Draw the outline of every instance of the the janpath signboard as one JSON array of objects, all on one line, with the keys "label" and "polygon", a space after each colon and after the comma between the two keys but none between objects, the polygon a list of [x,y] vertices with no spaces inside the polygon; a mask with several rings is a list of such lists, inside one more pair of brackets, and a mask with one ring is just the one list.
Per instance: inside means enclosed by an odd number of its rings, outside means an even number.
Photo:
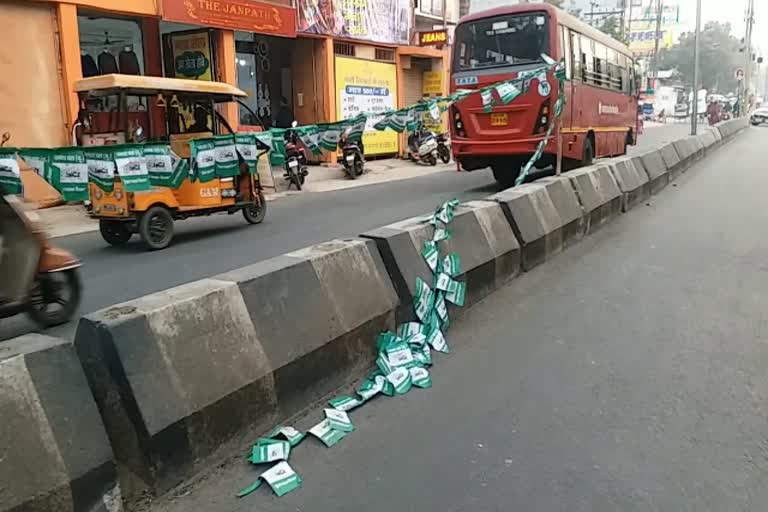
[{"label": "the janpath signboard", "polygon": [[193,24],[201,26],[260,33],[288,37],[296,37],[296,10],[290,7],[249,0],[163,0],[163,19],[170,21]]}]

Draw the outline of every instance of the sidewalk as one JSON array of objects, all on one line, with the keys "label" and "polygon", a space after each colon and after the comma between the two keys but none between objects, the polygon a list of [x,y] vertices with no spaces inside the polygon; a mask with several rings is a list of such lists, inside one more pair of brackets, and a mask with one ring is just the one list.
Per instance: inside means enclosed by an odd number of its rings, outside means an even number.
[{"label": "sidewalk", "polygon": [[[275,167],[273,172],[276,188],[266,188],[265,192],[267,201],[272,201],[285,197],[310,192],[326,192],[407,179],[443,172],[456,172],[455,162],[433,166],[427,166],[399,159],[385,159],[366,162],[366,173],[354,180],[349,179],[340,165],[328,166],[310,166],[309,174],[301,192],[296,191],[294,187],[288,191],[288,182],[282,177],[283,169]],[[50,208],[36,210],[51,238],[69,236],[98,230],[98,222],[88,217],[83,205],[64,205]]]}]

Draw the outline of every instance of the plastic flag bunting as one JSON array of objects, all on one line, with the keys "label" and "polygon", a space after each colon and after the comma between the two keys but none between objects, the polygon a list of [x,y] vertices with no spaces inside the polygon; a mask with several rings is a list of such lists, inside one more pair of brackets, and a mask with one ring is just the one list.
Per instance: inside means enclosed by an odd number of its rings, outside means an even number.
[{"label": "plastic flag bunting", "polygon": [[21,176],[19,164],[17,158],[15,149],[7,148],[0,148],[0,193],[11,194],[20,194],[22,190]]}]

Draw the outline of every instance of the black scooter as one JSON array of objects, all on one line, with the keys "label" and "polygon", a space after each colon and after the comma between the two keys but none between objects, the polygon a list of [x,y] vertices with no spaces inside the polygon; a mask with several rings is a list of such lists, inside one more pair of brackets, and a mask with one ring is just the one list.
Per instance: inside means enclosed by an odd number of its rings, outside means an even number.
[{"label": "black scooter", "polygon": [[448,164],[451,159],[451,153],[449,145],[449,141],[448,137],[446,133],[440,133],[435,136],[438,145],[437,149],[438,155],[441,160],[444,164]]},{"label": "black scooter", "polygon": [[355,141],[351,141],[348,130],[342,134],[338,145],[342,148],[342,165],[347,175],[350,179],[354,179],[364,173],[364,156],[361,140]]},{"label": "black scooter", "polygon": [[[305,150],[298,136],[294,130],[288,129],[285,133],[286,152],[285,169],[284,177],[289,181],[289,189],[294,184],[299,192],[308,174],[307,160]],[[298,122],[294,121],[292,127],[296,127]]]}]

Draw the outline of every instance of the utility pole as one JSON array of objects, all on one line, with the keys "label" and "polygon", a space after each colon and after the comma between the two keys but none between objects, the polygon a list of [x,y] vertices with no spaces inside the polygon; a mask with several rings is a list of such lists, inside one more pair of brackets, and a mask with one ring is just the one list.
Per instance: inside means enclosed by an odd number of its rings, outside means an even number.
[{"label": "utility pole", "polygon": [[656,7],[657,11],[656,20],[655,41],[652,65],[652,73],[653,85],[654,91],[657,87],[658,66],[659,54],[660,38],[659,36],[661,32],[663,9],[663,0],[656,0]]},{"label": "utility pole", "polygon": [[752,37],[754,21],[754,0],[749,0],[748,5],[746,21],[745,48],[746,57],[744,82],[743,105],[742,113],[748,114],[749,101],[752,73],[752,56],[753,52],[752,45]]},{"label": "utility pole", "polygon": [[701,28],[701,0],[697,0],[696,15],[696,25],[694,43],[694,61],[693,84],[693,103],[691,125],[691,135],[697,135],[698,119],[698,102],[699,80],[699,44]]}]

